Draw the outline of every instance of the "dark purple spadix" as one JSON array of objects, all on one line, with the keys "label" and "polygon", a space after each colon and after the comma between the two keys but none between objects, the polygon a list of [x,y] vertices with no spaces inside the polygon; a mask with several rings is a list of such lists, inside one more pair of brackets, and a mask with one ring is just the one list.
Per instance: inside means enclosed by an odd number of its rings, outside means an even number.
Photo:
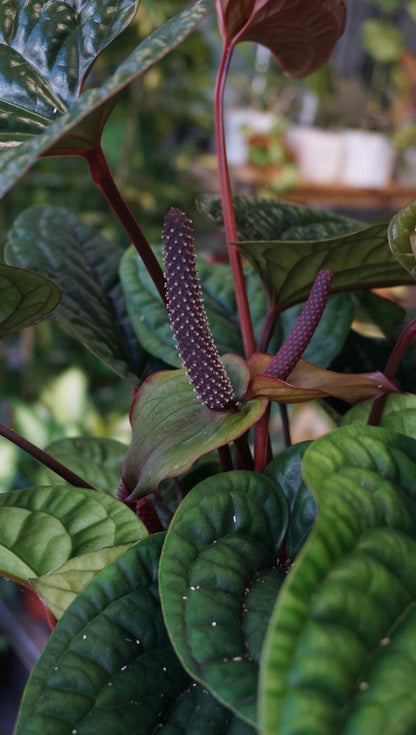
[{"label": "dark purple spadix", "polygon": [[265,371],[265,374],[278,379],[285,380],[295,367],[312,338],[321,318],[327,302],[331,287],[333,275],[330,270],[323,270],[318,273],[308,298],[303,309],[289,335]]},{"label": "dark purple spadix", "polygon": [[163,236],[167,307],[177,346],[188,376],[202,402],[210,409],[219,410],[235,407],[235,399],[232,386],[220,359],[207,321],[200,284],[196,271],[194,241],[191,222],[185,214],[177,209],[171,208],[165,218]]}]

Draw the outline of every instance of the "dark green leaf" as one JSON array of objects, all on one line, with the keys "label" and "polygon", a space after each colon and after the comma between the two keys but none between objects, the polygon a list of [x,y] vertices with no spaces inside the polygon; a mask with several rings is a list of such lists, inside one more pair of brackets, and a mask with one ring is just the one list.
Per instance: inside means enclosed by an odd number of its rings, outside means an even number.
[{"label": "dark green leaf", "polygon": [[49,315],[58,304],[61,297],[59,289],[52,283],[41,276],[22,269],[0,264],[0,339],[4,337],[39,321]]},{"label": "dark green leaf", "polygon": [[366,325],[370,324],[370,330],[369,334],[371,334],[371,324],[375,325],[382,334],[377,336],[385,337],[393,340],[398,329],[403,322],[407,312],[398,304],[387,298],[384,298],[370,291],[362,291],[351,295],[354,307],[354,318],[365,329]]},{"label": "dark green leaf", "polygon": [[[282,202],[267,204],[268,200],[254,199],[250,208],[250,198],[238,200],[237,220],[239,239],[238,245],[267,283],[281,310],[303,301],[307,298],[318,271],[324,268],[332,271],[334,275],[331,293],[412,282],[397,265],[388,250],[386,225],[378,224],[357,229],[358,223],[344,218],[338,221],[339,216],[304,208],[297,215],[293,205]],[[216,222],[221,221],[216,200],[211,197],[202,199],[204,210]],[[240,211],[244,213],[240,222],[238,215]],[[261,225],[265,216],[266,225]],[[212,210],[217,214],[211,215]]]},{"label": "dark green leaf", "polygon": [[170,636],[176,651],[186,669],[218,698],[244,719],[252,723],[256,722],[256,700],[258,669],[263,639],[273,605],[285,575],[277,562],[278,550],[287,527],[288,513],[286,501],[278,485],[266,476],[244,471],[233,471],[204,480],[189,493],[175,515],[167,534],[160,565],[160,585],[163,611]]},{"label": "dark green leaf", "polygon": [[58,624],[31,676],[22,705],[14,735],[97,735],[124,735],[128,732],[145,735],[156,730],[162,716],[167,713],[185,688],[188,680],[169,643],[161,614],[157,588],[158,564],[163,535],[157,533],[131,548],[99,574],[76,599]]},{"label": "dark green leaf", "polygon": [[[122,480],[132,499],[156,491],[161,481],[169,477],[176,477],[186,472],[199,457],[236,439],[248,430],[263,414],[268,400],[261,398],[247,402],[237,411],[216,411],[208,409],[196,395],[185,373],[185,369],[157,372],[146,380],[137,393],[130,414],[132,429],[132,441],[121,468]],[[246,391],[248,379],[248,367],[242,359],[234,355],[225,355],[223,361],[237,397],[241,397]]]},{"label": "dark green leaf", "polygon": [[311,442],[306,441],[297,444],[287,449],[273,459],[265,469],[265,474],[272,478],[282,489],[287,499],[289,507],[289,522],[285,542],[287,557],[293,560],[302,548],[315,520],[317,510],[315,501],[310,491],[303,480],[301,472],[301,466],[303,455]]},{"label": "dark green leaf", "polygon": [[416,678],[416,440],[381,428],[352,426],[339,429],[315,441],[304,456],[303,475],[318,499],[319,515],[312,534],[288,576],[273,615],[265,644],[260,689],[260,719],[264,735],[317,735],[380,735],[413,735],[416,719],[416,701],[414,695]]},{"label": "dark green leaf", "polygon": [[144,40],[106,81],[101,87],[84,92],[71,106],[68,112],[58,116],[53,123],[43,116],[29,115],[23,110],[16,123],[18,127],[16,138],[15,131],[8,127],[10,109],[5,109],[3,118],[5,122],[5,144],[13,146],[0,154],[0,195],[5,194],[31,166],[40,155],[53,154],[73,154],[88,150],[99,141],[106,122],[121,93],[136,79],[143,74],[183,40],[189,34],[211,8],[214,0],[199,0],[184,9]]},{"label": "dark green leaf", "polygon": [[8,235],[6,258],[13,264],[24,266],[39,273],[47,274],[63,291],[62,301],[57,316],[63,327],[117,373],[136,382],[147,360],[147,355],[139,349],[128,320],[123,292],[118,277],[118,265],[123,251],[117,244],[106,241],[101,235],[75,215],[62,208],[43,206],[28,209],[18,217]]},{"label": "dark green leaf", "polygon": [[[167,315],[166,310],[148,273],[141,259],[137,255],[136,250],[132,247],[125,252],[120,265],[120,277],[125,293],[129,317],[140,344],[151,354],[161,359],[168,364],[177,367],[181,367],[181,361],[178,356],[178,351],[174,343],[173,334]],[[210,291],[205,286],[205,279],[202,278],[205,305],[209,322],[217,348],[221,354],[228,352],[243,354],[243,349],[238,325],[234,316],[235,310],[231,311],[228,305],[216,298],[212,291],[212,279],[210,283]],[[232,283],[229,278],[228,283]]]},{"label": "dark green leaf", "polygon": [[89,489],[61,486],[42,486],[0,494],[0,570],[2,574],[26,582],[30,578],[42,575],[62,565],[71,558],[110,546],[132,543],[148,535],[145,527],[129,508],[107,494]]},{"label": "dark green leaf", "polygon": [[[90,437],[73,437],[57,440],[49,445],[45,450],[74,472],[83,478],[96,488],[116,497],[120,482],[120,466],[128,447],[120,442],[110,439]],[[56,480],[56,474],[50,471],[50,478]]]}]

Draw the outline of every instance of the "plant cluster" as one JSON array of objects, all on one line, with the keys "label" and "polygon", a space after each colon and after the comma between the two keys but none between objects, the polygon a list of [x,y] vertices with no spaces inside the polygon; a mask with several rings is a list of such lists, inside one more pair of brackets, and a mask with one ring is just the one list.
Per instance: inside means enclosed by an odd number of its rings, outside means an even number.
[{"label": "plant cluster", "polygon": [[[133,21],[138,1],[89,0],[85,5],[15,2],[1,16],[0,190],[7,193],[40,156],[80,156],[132,242],[126,252],[65,208],[38,205],[22,212],[7,235],[6,263],[0,265],[0,335],[4,337],[50,316],[133,388],[130,446],[108,439],[66,438],[43,450],[1,423],[0,434],[39,460],[50,473],[50,484],[0,493],[0,573],[35,591],[45,603],[53,633],[28,682],[14,735],[185,734],[189,735],[412,734],[416,729],[415,675],[416,439],[414,425],[415,396],[401,393],[395,378],[400,375],[402,389],[414,390],[415,355],[410,346],[416,329],[403,310],[369,291],[374,288],[414,282],[416,206],[411,202],[391,222],[368,225],[331,213],[262,198],[232,196],[224,133],[224,90],[234,47],[243,40],[267,45],[288,75],[302,78],[323,66],[346,22],[344,0],[216,0],[216,10],[223,48],[218,67],[214,111],[220,195],[202,194],[196,205],[212,226],[224,232],[229,263],[208,263],[198,258],[192,223],[177,200],[161,217],[164,246],[150,244],[116,185],[100,143],[105,125],[122,92],[185,39],[213,8],[212,0],[195,0],[146,37],[100,86],[83,87],[96,57]],[[341,425],[317,441],[291,445],[287,404],[324,401]],[[381,335],[376,348],[391,351],[384,373],[374,369],[374,341],[350,331],[354,311],[373,323]],[[286,449],[280,451],[271,432],[271,408],[276,404],[281,412]]]}]

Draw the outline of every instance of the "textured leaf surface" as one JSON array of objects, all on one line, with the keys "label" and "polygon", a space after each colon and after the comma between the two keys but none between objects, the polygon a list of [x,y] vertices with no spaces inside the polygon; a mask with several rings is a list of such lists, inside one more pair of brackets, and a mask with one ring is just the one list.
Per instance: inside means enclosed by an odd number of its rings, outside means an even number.
[{"label": "textured leaf surface", "polygon": [[256,722],[256,701],[258,668],[263,640],[271,610],[285,575],[277,562],[278,550],[286,530],[288,519],[287,503],[278,485],[265,476],[245,471],[233,471],[203,480],[188,494],[175,515],[167,535],[160,564],[160,585],[163,611],[171,640],[186,669],[221,701],[229,706],[243,718],[252,723]]},{"label": "textured leaf surface", "polygon": [[123,735],[127,732],[145,735],[156,730],[161,718],[171,707],[186,687],[188,680],[170,645],[162,619],[157,587],[157,570],[163,534],[156,534],[132,547],[95,578],[77,598],[58,624],[31,676],[23,701],[15,733],[19,735],[68,735],[74,731],[79,735],[91,735],[99,732],[105,735]]},{"label": "textured leaf surface", "polygon": [[49,315],[58,304],[60,300],[60,291],[53,283],[39,275],[17,268],[0,264],[0,339],[4,337],[39,321]]},{"label": "textured leaf surface", "polygon": [[304,453],[311,443],[310,441],[304,441],[287,449],[274,458],[265,469],[265,474],[274,480],[282,489],[287,499],[289,508],[289,522],[285,541],[287,558],[291,559],[295,558],[303,546],[310,532],[316,516],[317,508],[315,500],[302,477],[301,470],[301,465]]},{"label": "textured leaf surface", "polygon": [[407,205],[396,214],[392,219],[389,226],[388,233],[390,249],[396,259],[409,273],[414,280],[416,276],[416,239],[415,235],[416,219],[416,199]]},{"label": "textured leaf surface", "polygon": [[[254,199],[251,205],[249,199],[241,198],[237,203],[237,223],[239,239],[238,246],[249,259],[269,285],[269,289],[276,299],[281,310],[306,300],[319,269],[330,269],[334,275],[331,293],[411,282],[411,280],[396,263],[387,246],[386,225],[378,224],[357,229],[357,223],[338,216],[325,213],[282,203],[264,204],[264,200]],[[217,199],[204,197],[200,207],[217,225],[223,222]],[[245,204],[247,213],[240,214]]]},{"label": "textured leaf surface", "polygon": [[244,400],[251,400],[257,396],[267,396],[269,400],[279,403],[299,403],[326,397],[330,395],[350,403],[374,399],[390,391],[397,392],[397,387],[380,372],[356,374],[343,374],[317,367],[301,359],[285,381],[270,376],[264,373],[272,360],[272,356],[262,353],[256,353],[249,359],[250,381]]},{"label": "textured leaf surface", "polygon": [[[187,471],[199,457],[239,437],[261,417],[268,402],[261,398],[246,403],[237,411],[211,411],[197,397],[183,370],[157,372],[145,381],[136,395],[131,411],[132,441],[121,468],[121,475],[125,486],[132,498],[145,495],[156,490],[163,479],[177,476]],[[248,371],[245,361],[234,355],[226,355],[223,361],[237,397],[243,395],[247,387]]]},{"label": "textured leaf surface", "polygon": [[0,148],[14,146],[29,136],[37,133],[53,121],[57,113],[63,113],[71,102],[77,98],[83,80],[90,66],[100,51],[129,24],[137,11],[138,1],[124,0],[94,0],[84,4],[75,0],[64,3],[52,2],[38,4],[19,0],[3,4],[0,33]]},{"label": "textured leaf surface", "polygon": [[127,550],[127,544],[107,547],[72,558],[54,571],[29,581],[58,621],[63,614],[75,598],[100,571]]},{"label": "textured leaf surface", "polygon": [[[130,320],[140,344],[151,354],[161,359],[166,363],[175,367],[182,367],[174,341],[173,334],[164,306],[154,284],[145,267],[142,260],[138,257],[135,249],[131,247],[125,252],[120,265],[120,277],[126,297],[127,307]],[[220,353],[231,352],[243,355],[243,349],[238,324],[235,317],[235,310],[231,310],[219,297],[215,298],[212,289],[212,279],[210,283],[211,289],[205,288],[205,280],[202,279],[205,305],[210,326],[214,337],[215,343]]]},{"label": "textured leaf surface", "polygon": [[6,253],[7,261],[47,275],[62,289],[62,300],[57,316],[64,328],[118,374],[136,381],[147,360],[147,355],[138,346],[128,321],[124,296],[118,276],[118,264],[123,252],[117,244],[108,242],[95,230],[86,224],[76,215],[57,207],[41,206],[28,209],[18,217],[9,233]]},{"label": "textured leaf surface", "polygon": [[[67,112],[61,115],[45,128],[46,123],[44,119],[27,122],[30,139],[0,154],[0,195],[5,194],[31,166],[40,155],[51,154],[70,154],[86,151],[99,141],[106,122],[121,93],[136,79],[174,48],[191,32],[212,6],[212,0],[197,0],[197,2],[185,8],[143,41],[105,82],[101,87],[84,92],[71,106]],[[20,134],[18,143],[25,139]],[[21,120],[19,126],[23,126],[26,120]],[[34,135],[35,129],[39,134]]]},{"label": "textured leaf surface", "polygon": [[[46,451],[96,488],[116,497],[120,481],[120,466],[128,447],[120,442],[110,439],[86,437],[73,437],[56,440],[47,447]],[[56,480],[56,474],[51,472],[50,476]]]},{"label": "textured leaf surface", "polygon": [[[386,401],[379,425],[387,429],[412,437],[416,439],[416,396],[412,394],[392,394],[387,397]],[[354,424],[366,424],[372,407],[371,403],[359,404],[348,411],[342,418],[341,423],[346,426]]]},{"label": "textured leaf surface", "polygon": [[105,493],[88,489],[58,486],[45,486],[18,490],[0,494],[0,570],[2,574],[26,582],[30,578],[43,575],[61,566],[71,558],[105,547],[135,542],[148,534],[145,527],[130,509]]},{"label": "textured leaf surface", "polygon": [[313,734],[368,735],[409,735],[414,732],[416,717],[414,690],[416,675],[415,645],[416,641],[416,441],[380,427],[343,427],[314,442],[304,455],[303,470],[305,480],[318,499],[319,515],[310,539],[297,559],[279,598],[265,643],[260,692],[261,724],[265,735]]}]

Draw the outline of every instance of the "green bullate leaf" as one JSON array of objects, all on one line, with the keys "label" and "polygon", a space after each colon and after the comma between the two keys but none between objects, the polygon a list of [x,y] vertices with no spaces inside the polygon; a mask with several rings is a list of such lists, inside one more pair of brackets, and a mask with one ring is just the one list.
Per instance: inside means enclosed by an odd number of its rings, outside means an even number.
[{"label": "green bullate leaf", "polygon": [[269,478],[249,471],[230,471],[202,481],[185,498],[175,515],[167,534],[160,565],[160,586],[163,611],[168,631],[176,651],[187,671],[243,719],[254,724],[256,720],[256,702],[259,661],[264,637],[272,608],[284,578],[284,571],[278,564],[279,548],[287,528],[288,518],[287,502],[279,486]]},{"label": "green bullate leaf", "polygon": [[[122,480],[131,500],[157,490],[161,481],[169,477],[175,477],[187,471],[199,457],[238,438],[260,419],[266,408],[267,400],[262,398],[247,402],[238,410],[216,411],[208,409],[197,396],[183,369],[155,373],[145,381],[137,393],[131,409],[132,441],[121,468]],[[238,400],[246,392],[248,379],[248,369],[246,363],[237,355],[227,355],[222,359]]]},{"label": "green bullate leaf", "polygon": [[[250,199],[242,198],[237,201],[237,227],[239,239],[237,245],[257,270],[267,285],[271,298],[275,300],[281,310],[305,300],[308,296],[317,273],[322,269],[330,269],[334,275],[331,293],[407,283],[412,281],[396,263],[387,246],[386,224],[365,226],[344,218],[319,211],[281,202],[264,203],[264,200],[254,198],[250,204]],[[220,226],[223,220],[217,199],[204,197],[200,204],[201,210]],[[240,214],[245,205],[247,212]]]},{"label": "green bullate leaf", "polygon": [[25,583],[30,579],[43,575],[60,567],[72,558],[107,547],[128,544],[139,540],[147,535],[146,527],[129,508],[107,494],[93,490],[59,485],[28,488],[0,494],[0,573]]},{"label": "green bullate leaf", "polygon": [[[89,437],[72,437],[57,440],[46,447],[46,451],[75,473],[82,477],[97,489],[108,493],[113,496],[117,496],[120,480],[120,465],[128,448],[125,444],[112,439]],[[51,477],[56,481],[56,474],[49,471]]]},{"label": "green bullate leaf", "polygon": [[50,315],[59,303],[61,296],[59,289],[50,281],[41,276],[22,269],[0,264],[0,339],[34,324]]},{"label": "green bullate leaf", "polygon": [[393,217],[388,228],[388,235],[390,248],[394,256],[403,268],[407,270],[414,280],[416,277],[416,239],[415,235],[416,219],[416,199],[408,204]]},{"label": "green bullate leaf", "polygon": [[169,735],[254,735],[254,730],[240,721],[200,686],[191,682],[177,658],[169,641],[161,612],[157,584],[158,566],[163,534],[154,534],[131,547],[97,576],[78,596],[59,622],[31,675],[23,700],[14,735],[97,735],[123,735],[127,732],[143,735],[159,731]]},{"label": "green bullate leaf", "polygon": [[[182,366],[174,340],[172,331],[165,308],[154,284],[141,258],[139,258],[135,249],[132,245],[122,257],[120,265],[120,276],[126,299],[127,309],[132,326],[141,345],[151,354],[161,359],[166,363],[175,367]],[[205,280],[201,279],[204,296],[204,301],[210,327],[212,331],[217,348],[221,354],[228,352],[243,354],[243,348],[238,324],[235,317],[236,310],[232,310],[212,292],[212,281],[210,290],[205,287]]]},{"label": "green bullate leaf", "polygon": [[125,299],[118,275],[118,267],[123,251],[116,243],[105,240],[95,229],[84,223],[80,217],[62,208],[47,206],[37,206],[24,211],[17,219],[8,234],[6,258],[12,265],[21,265],[51,278],[62,290],[62,301],[56,315],[63,328],[118,374],[136,383],[149,358],[137,343],[127,316]]},{"label": "green bullate leaf", "polygon": [[[383,427],[416,439],[416,395],[410,394],[392,394],[387,397],[379,425]],[[346,426],[356,424],[366,424],[368,420],[372,405],[371,403],[361,403],[349,410],[341,419],[341,425]]]},{"label": "green bullate leaf", "polygon": [[199,0],[186,7],[147,37],[100,87],[84,91],[77,100],[72,103],[67,112],[61,113],[61,109],[53,100],[50,104],[54,121],[42,115],[31,115],[29,120],[25,108],[16,118],[16,129],[8,127],[9,115],[9,103],[5,102],[5,109],[2,118],[5,129],[4,133],[6,150],[0,153],[0,196],[5,194],[41,155],[71,155],[84,153],[99,142],[106,122],[122,92],[136,79],[143,74],[183,40],[190,33],[212,7],[213,0]]},{"label": "green bullate leaf", "polygon": [[416,441],[395,432],[373,427],[350,426],[341,428],[319,439],[306,451],[303,463],[304,478],[318,500],[319,514],[311,535],[289,574],[274,611],[263,650],[259,705],[261,730],[264,735],[317,735],[380,735],[412,735],[416,724],[416,655]]},{"label": "green bullate leaf", "polygon": [[106,547],[71,558],[61,566],[51,572],[29,580],[30,583],[57,620],[59,620],[75,598],[98,573],[128,549],[126,544]]}]

